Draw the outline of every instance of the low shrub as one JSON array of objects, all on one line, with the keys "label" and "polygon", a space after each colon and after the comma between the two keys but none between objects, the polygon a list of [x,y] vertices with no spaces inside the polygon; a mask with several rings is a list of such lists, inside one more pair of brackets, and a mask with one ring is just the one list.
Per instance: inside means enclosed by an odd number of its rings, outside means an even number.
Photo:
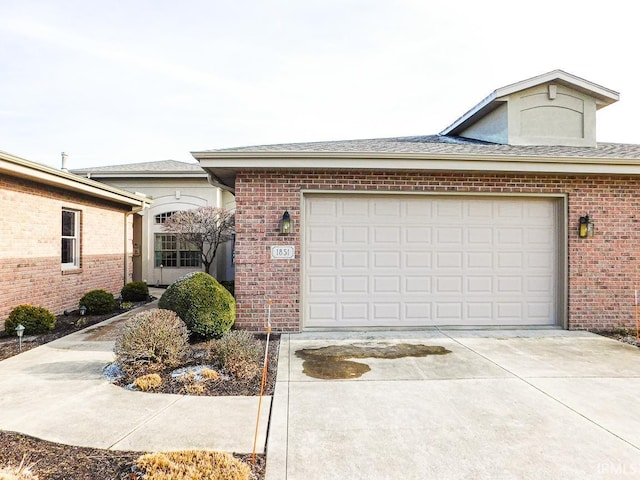
[{"label": "low shrub", "polygon": [[177,313],[179,317],[183,320],[191,332],[206,338],[219,336],[229,331],[235,320],[235,299],[224,287],[211,276],[203,272],[193,272],[179,279],[168,287],[160,299],[158,304],[160,308],[171,310]]},{"label": "low shrub", "polygon": [[237,378],[244,380],[249,380],[256,376],[260,371],[260,367],[263,354],[263,349],[260,341],[257,340],[254,335],[247,331],[243,330],[234,330],[229,332],[213,342],[210,348],[210,356],[215,361],[227,372]]},{"label": "low shrub", "polygon": [[188,383],[190,384],[185,384],[183,388],[184,392],[185,393],[189,395],[194,395],[196,396],[201,395],[205,393],[205,388],[203,384],[199,383]]},{"label": "low shrub", "polygon": [[211,451],[176,451],[152,453],[141,456],[136,461],[137,468],[141,470],[146,480],[173,480],[177,478],[187,480],[207,479],[228,480],[249,480],[251,476],[251,469],[247,464],[227,453]]},{"label": "low shrub", "polygon": [[97,315],[107,314],[113,312],[116,307],[116,301],[113,295],[105,290],[99,289],[87,292],[80,300],[79,306],[86,306],[88,314]]},{"label": "low shrub", "polygon": [[162,378],[157,374],[153,373],[151,374],[147,374],[136,378],[133,383],[135,387],[136,387],[142,391],[149,391],[154,389],[162,385]]},{"label": "low shrub", "polygon": [[137,281],[136,282],[132,282],[125,284],[121,290],[122,301],[126,301],[137,302],[142,301],[146,301],[149,296],[149,290],[147,285],[145,282]]},{"label": "low shrub", "polygon": [[175,313],[167,310],[157,309],[151,309],[136,314],[125,324],[123,333],[116,340],[114,350],[117,360],[121,365],[156,364],[169,367],[179,365],[189,350],[188,339],[189,333],[185,325]]},{"label": "low shrub", "polygon": [[203,379],[210,380],[215,380],[219,379],[220,375],[217,371],[210,368],[203,368],[200,373]]},{"label": "low shrub", "polygon": [[5,333],[12,335],[17,335],[15,329],[19,323],[25,327],[24,334],[27,335],[46,333],[53,329],[56,323],[56,318],[54,314],[45,308],[41,307],[24,304],[16,307],[11,311],[8,317],[5,321]]}]

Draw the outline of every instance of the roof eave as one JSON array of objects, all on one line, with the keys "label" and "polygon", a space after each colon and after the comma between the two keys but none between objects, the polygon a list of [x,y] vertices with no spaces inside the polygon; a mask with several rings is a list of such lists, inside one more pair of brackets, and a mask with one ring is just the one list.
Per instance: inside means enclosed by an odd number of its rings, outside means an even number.
[{"label": "roof eave", "polygon": [[284,170],[290,169],[303,170],[331,169],[336,170],[391,170],[491,172],[561,174],[640,175],[640,159],[633,159],[529,155],[510,155],[454,153],[443,154],[407,153],[333,152],[193,152],[203,169],[221,181],[223,187],[233,191],[235,187],[235,176],[240,170],[255,169]]},{"label": "roof eave", "polygon": [[4,152],[0,152],[0,172],[36,182],[95,197],[136,208],[143,207],[152,201],[144,195],[127,192],[105,184],[81,177],[75,174],[56,169],[21,158]]}]

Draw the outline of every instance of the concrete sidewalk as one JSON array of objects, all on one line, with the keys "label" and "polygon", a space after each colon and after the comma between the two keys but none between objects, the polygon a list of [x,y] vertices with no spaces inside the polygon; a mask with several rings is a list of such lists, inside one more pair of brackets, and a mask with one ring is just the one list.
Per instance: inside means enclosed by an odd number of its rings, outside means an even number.
[{"label": "concrete sidewalk", "polygon": [[[19,432],[59,443],[117,450],[154,451],[188,449],[205,449],[243,453],[252,452],[259,397],[202,397],[146,393],[129,391],[110,384],[102,377],[102,368],[114,359],[112,351],[117,330],[134,311],[124,314],[0,362],[0,429]],[[271,398],[264,397],[262,405],[258,444],[258,453],[264,453]]]},{"label": "concrete sidewalk", "polygon": [[[640,349],[589,333],[554,330],[498,331],[433,330],[418,332],[314,334],[283,335],[268,443],[267,480],[392,479],[602,479],[637,478],[640,474]],[[304,375],[302,361],[294,355],[297,350],[332,345],[382,346],[401,342],[444,346],[451,354],[415,358],[355,360],[369,365],[372,370],[355,380],[320,380]]]}]

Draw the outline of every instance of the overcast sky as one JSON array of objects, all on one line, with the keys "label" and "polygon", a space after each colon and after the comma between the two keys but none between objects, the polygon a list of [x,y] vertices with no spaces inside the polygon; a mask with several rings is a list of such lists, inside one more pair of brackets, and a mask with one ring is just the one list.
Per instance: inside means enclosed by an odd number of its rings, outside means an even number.
[{"label": "overcast sky", "polygon": [[441,2],[419,0],[0,0],[0,150],[58,168],[62,150],[69,154],[69,169],[169,159],[194,161],[189,151],[261,144],[436,134],[497,88],[558,68],[621,93],[620,101],[598,112],[598,141],[640,143],[640,131],[635,113],[640,110],[637,4],[628,0],[515,2],[498,0]]}]

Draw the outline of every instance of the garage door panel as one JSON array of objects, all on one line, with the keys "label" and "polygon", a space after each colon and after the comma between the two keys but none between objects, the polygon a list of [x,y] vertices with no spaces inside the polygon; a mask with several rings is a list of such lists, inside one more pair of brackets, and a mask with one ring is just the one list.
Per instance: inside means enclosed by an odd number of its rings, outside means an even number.
[{"label": "garage door panel", "polygon": [[392,244],[397,245],[400,241],[401,230],[400,227],[380,226],[372,227],[373,231],[373,244]]},{"label": "garage door panel", "polygon": [[471,295],[476,294],[493,294],[493,277],[489,275],[485,276],[477,276],[469,275],[465,276],[466,288],[466,293]]},{"label": "garage door panel", "polygon": [[338,254],[334,251],[310,251],[307,255],[309,266],[309,268],[316,269],[328,268],[333,270],[338,266],[336,261]]},{"label": "garage door panel", "polygon": [[487,321],[493,318],[493,304],[490,302],[475,302],[471,301],[466,303],[466,315],[468,319],[474,322],[481,321]]},{"label": "garage door panel", "polygon": [[373,276],[373,294],[389,294],[387,293],[400,294],[401,292],[401,276]]},{"label": "garage door panel", "polygon": [[403,252],[404,258],[403,266],[406,268],[423,269],[431,267],[432,263],[432,256],[431,252],[427,251],[407,251]]},{"label": "garage door panel", "polygon": [[471,246],[479,247],[486,246],[492,246],[494,233],[492,227],[480,226],[476,226],[470,225],[466,230],[466,243]]},{"label": "garage door panel", "polygon": [[404,228],[405,236],[405,243],[414,246],[421,245],[425,246],[431,244],[431,239],[432,231],[431,227],[423,226],[408,226]]},{"label": "garage door panel", "polygon": [[382,321],[390,323],[395,323],[400,324],[400,320],[401,304],[398,302],[373,302],[373,318],[371,319],[374,324],[379,323]]},{"label": "garage door panel", "polygon": [[348,202],[340,201],[339,206],[339,217],[343,219],[347,219],[351,217],[358,219],[362,218],[363,215],[369,217],[369,207],[370,201],[366,199],[353,198]]},{"label": "garage door panel", "polygon": [[444,245],[448,246],[457,245],[461,245],[463,241],[463,231],[462,227],[435,227],[435,233],[436,243],[439,245]]},{"label": "garage door panel", "polygon": [[370,293],[369,288],[369,277],[366,275],[345,275],[340,277],[340,294],[353,294],[355,293],[368,295]]},{"label": "garage door panel", "polygon": [[373,251],[373,265],[375,268],[386,269],[397,269],[401,267],[400,260],[401,256],[400,252],[396,251]]},{"label": "garage door panel", "polygon": [[385,217],[390,217],[395,218],[400,217],[401,213],[401,205],[402,203],[400,199],[380,198],[380,200],[374,199],[370,202],[373,206],[373,213],[377,221],[387,221],[390,219]]},{"label": "garage door panel", "polygon": [[407,275],[403,277],[404,279],[404,294],[426,294],[431,293],[431,277],[426,275],[420,276],[415,276]]},{"label": "garage door panel", "polygon": [[364,302],[343,302],[341,305],[341,314],[340,319],[343,321],[356,321],[362,324],[366,324],[369,320],[369,304]]},{"label": "garage door panel", "polygon": [[458,269],[462,268],[463,253],[458,251],[452,252],[436,252],[436,268],[441,269]]},{"label": "garage door panel", "polygon": [[465,253],[465,264],[468,269],[472,270],[476,269],[481,270],[492,269],[493,263],[493,252],[489,251],[480,251],[476,252],[469,252]]},{"label": "garage door panel", "polygon": [[343,226],[340,231],[341,235],[341,241],[342,243],[351,247],[359,246],[364,247],[368,246],[369,242],[369,227],[365,226]]},{"label": "garage door panel", "polygon": [[523,266],[523,253],[520,251],[516,251],[514,252],[499,252],[497,255],[497,265],[498,269],[504,270],[513,269],[521,269]]},{"label": "garage door panel", "polygon": [[496,229],[497,245],[502,247],[517,246],[521,246],[524,242],[524,232],[522,228],[501,227]]},{"label": "garage door panel", "polygon": [[393,195],[351,195],[311,194],[305,197],[304,294],[304,327],[339,328],[377,326],[381,327],[447,325],[551,325],[555,323],[557,282],[558,246],[555,200],[534,198],[444,197]]},{"label": "garage door panel", "polygon": [[359,250],[354,251],[345,251],[341,252],[340,257],[340,267],[344,269],[361,268],[368,268],[369,264],[369,257],[368,252]]},{"label": "garage door panel", "polygon": [[337,238],[337,227],[330,225],[321,225],[323,226],[314,227],[309,229],[309,240],[315,245],[323,245],[321,244],[335,245]]}]

